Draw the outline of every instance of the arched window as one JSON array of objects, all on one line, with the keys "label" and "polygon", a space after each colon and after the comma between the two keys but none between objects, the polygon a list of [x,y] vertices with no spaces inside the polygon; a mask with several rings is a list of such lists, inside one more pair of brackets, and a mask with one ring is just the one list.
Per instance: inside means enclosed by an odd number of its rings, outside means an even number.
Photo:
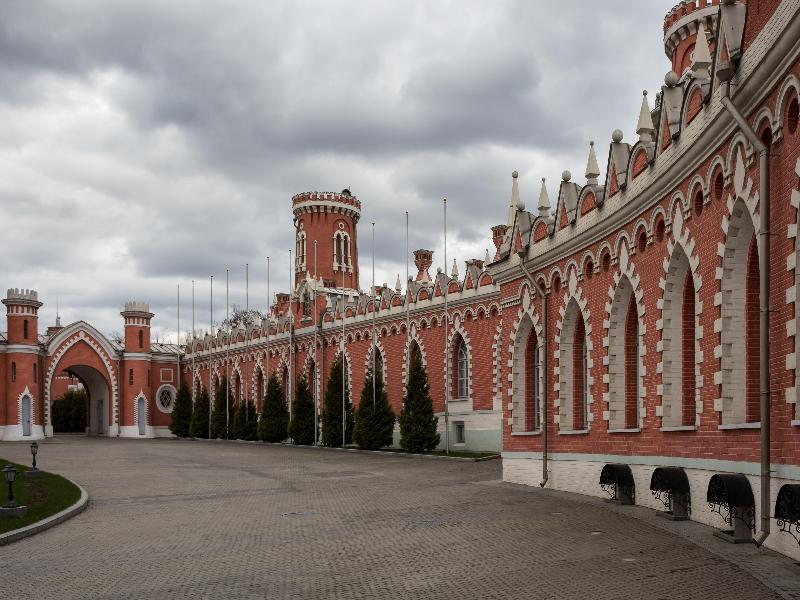
[{"label": "arched window", "polygon": [[29,326],[28,321],[26,318],[23,322],[23,337],[24,339],[28,339],[29,332],[28,328]]},{"label": "arched window", "polygon": [[608,358],[609,430],[630,429],[639,428],[639,396],[641,369],[640,335],[636,297],[628,275],[623,275],[619,280],[611,305],[611,311],[608,321]]},{"label": "arched window", "polygon": [[256,383],[256,400],[255,404],[258,412],[260,413],[265,393],[265,374],[263,369],[259,368]]},{"label": "arched window", "polygon": [[564,431],[583,431],[588,429],[588,401],[589,397],[588,356],[588,346],[586,338],[586,326],[583,314],[577,302],[573,297],[566,306],[559,339],[559,430]]},{"label": "arched window", "polygon": [[454,368],[453,391],[456,399],[467,399],[469,395],[468,385],[469,363],[468,351],[465,342],[461,336],[457,335],[454,346],[455,370]]},{"label": "arched window", "polygon": [[139,348],[143,348],[143,331],[141,330],[139,330],[138,335],[138,340]]},{"label": "arched window", "polygon": [[534,431],[538,430],[540,426],[539,419],[540,414],[539,387],[539,362],[538,339],[535,331],[531,326],[525,350],[525,385],[524,389],[525,397],[525,431]]},{"label": "arched window", "polygon": [[631,295],[628,307],[625,325],[625,352],[624,356],[625,384],[625,427],[630,429],[638,427],[639,423],[638,396],[639,398],[639,327],[637,309],[634,295]]},{"label": "arched window", "polygon": [[579,430],[586,429],[588,390],[588,375],[587,346],[585,338],[585,329],[583,317],[580,313],[575,330],[573,346],[573,370],[575,377],[573,391],[573,430]]},{"label": "arched window", "polygon": [[289,372],[288,367],[285,366],[282,370],[281,377],[281,385],[285,400],[288,399],[289,391]]},{"label": "arched window", "polygon": [[311,296],[307,290],[303,295],[303,301],[302,305],[303,309],[303,318],[310,318],[311,314]]},{"label": "arched window", "polygon": [[673,427],[694,426],[696,421],[695,332],[695,287],[688,257],[681,244],[676,244],[669,262],[665,279],[662,309],[662,427],[669,428]]},{"label": "arched window", "polygon": [[733,426],[760,421],[759,400],[759,361],[760,339],[759,314],[759,269],[758,248],[754,222],[746,203],[740,199],[735,202],[731,211],[723,259],[721,290],[721,314],[723,326],[721,332],[721,371],[718,376],[721,381],[721,409],[723,426]]},{"label": "arched window", "polygon": [[760,295],[759,284],[759,260],[757,240],[753,235],[748,251],[746,279],[745,302],[745,309],[746,377],[746,422],[751,423],[760,421],[760,366],[759,357],[760,341],[759,304]]}]

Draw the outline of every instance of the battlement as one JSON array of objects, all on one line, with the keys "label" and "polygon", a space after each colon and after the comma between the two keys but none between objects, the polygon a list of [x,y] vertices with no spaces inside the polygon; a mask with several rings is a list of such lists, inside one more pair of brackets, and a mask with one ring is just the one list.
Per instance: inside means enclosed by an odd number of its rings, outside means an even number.
[{"label": "battlement", "polygon": [[343,190],[341,193],[329,192],[320,192],[316,191],[299,193],[292,197],[292,205],[296,216],[303,208],[315,205],[329,205],[333,206],[338,205],[353,212],[356,217],[360,216],[361,210],[361,204],[359,200],[347,190]]},{"label": "battlement", "polygon": [[673,7],[664,17],[664,31],[665,35],[673,25],[684,17],[698,10],[720,5],[720,0],[683,0]]},{"label": "battlement", "polygon": [[8,288],[7,293],[6,300],[19,300],[31,302],[38,302],[38,293],[36,290],[30,289]]},{"label": "battlement", "polygon": [[130,301],[125,303],[123,313],[122,311],[123,316],[127,313],[145,313],[150,314],[149,304],[145,302],[134,301]]}]

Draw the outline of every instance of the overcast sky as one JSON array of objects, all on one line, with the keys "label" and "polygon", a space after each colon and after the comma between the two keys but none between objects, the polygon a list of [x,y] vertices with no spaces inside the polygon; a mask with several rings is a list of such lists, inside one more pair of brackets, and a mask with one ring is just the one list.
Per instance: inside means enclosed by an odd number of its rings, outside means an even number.
[{"label": "overcast sky", "polygon": [[619,126],[632,141],[643,88],[655,93],[669,67],[662,45],[662,19],[674,1],[609,0],[509,1],[219,1],[0,0],[0,201],[3,229],[0,286],[36,288],[42,301],[41,330],[54,321],[57,296],[63,323],[84,318],[105,333],[123,330],[119,309],[127,299],[150,301],[155,335],[174,341],[177,324],[176,284],[182,285],[182,330],[189,328],[192,278],[197,280],[197,327],[209,327],[209,274],[215,274],[215,323],[224,317],[225,268],[231,267],[231,301],[244,305],[244,262],[251,262],[250,305],[266,305],[266,256],[272,256],[272,292],[287,290],[289,277],[288,251],[293,248],[291,195],[307,190],[338,191],[348,186],[363,204],[360,234],[361,288],[371,286],[370,222],[376,222],[377,284],[405,277],[404,210],[411,213],[411,248],[434,248],[434,265],[443,267],[441,197],[448,197],[448,257],[457,259],[462,275],[464,260],[493,252],[489,227],[506,221],[512,170],[519,170],[521,194],[529,207],[535,207],[541,177],[547,177],[552,199],[564,168],[582,185],[589,139],[597,140],[602,168],[611,131]]}]

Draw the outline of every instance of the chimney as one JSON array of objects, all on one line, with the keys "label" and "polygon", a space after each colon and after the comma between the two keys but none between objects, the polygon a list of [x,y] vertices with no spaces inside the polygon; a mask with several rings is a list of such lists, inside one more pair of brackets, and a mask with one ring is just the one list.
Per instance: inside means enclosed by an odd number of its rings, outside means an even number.
[{"label": "chimney", "polygon": [[431,280],[428,270],[432,264],[432,259],[433,251],[422,249],[414,251],[415,264],[418,270],[416,281],[430,282]]},{"label": "chimney", "polygon": [[496,261],[499,257],[501,247],[505,236],[509,226],[501,224],[502,225],[497,225],[491,228],[493,236],[493,241],[496,247],[496,253],[494,257]]}]

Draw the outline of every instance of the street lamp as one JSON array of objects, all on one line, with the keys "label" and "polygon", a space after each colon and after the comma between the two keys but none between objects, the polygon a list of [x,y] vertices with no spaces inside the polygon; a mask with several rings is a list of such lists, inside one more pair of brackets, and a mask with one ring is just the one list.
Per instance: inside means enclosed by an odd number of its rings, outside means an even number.
[{"label": "street lamp", "polygon": [[16,469],[10,465],[8,465],[2,469],[4,479],[8,485],[8,493],[7,502],[3,506],[3,508],[17,508],[18,506],[14,500],[13,491],[13,486],[16,476]]},{"label": "street lamp", "polygon": [[38,442],[35,441],[30,444],[30,449],[32,456],[32,468],[24,473],[26,477],[38,477],[41,475],[41,471],[37,467],[36,460],[36,456],[38,452]]}]

